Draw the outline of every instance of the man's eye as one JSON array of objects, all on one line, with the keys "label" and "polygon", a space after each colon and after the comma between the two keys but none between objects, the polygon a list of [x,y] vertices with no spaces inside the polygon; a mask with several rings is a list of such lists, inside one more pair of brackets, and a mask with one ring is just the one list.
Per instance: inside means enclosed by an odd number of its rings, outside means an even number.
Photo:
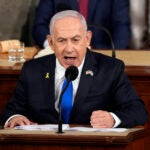
[{"label": "man's eye", "polygon": [[62,43],[66,40],[63,39],[59,39],[58,42]]},{"label": "man's eye", "polygon": [[81,40],[76,38],[72,40],[75,42],[77,42]]}]

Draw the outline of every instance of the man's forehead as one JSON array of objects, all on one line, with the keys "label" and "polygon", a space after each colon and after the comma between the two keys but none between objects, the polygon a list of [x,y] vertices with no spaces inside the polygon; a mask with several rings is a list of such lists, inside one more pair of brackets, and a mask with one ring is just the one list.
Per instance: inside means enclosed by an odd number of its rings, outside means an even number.
[{"label": "man's forehead", "polygon": [[57,34],[53,35],[57,37],[55,38],[74,38],[81,37],[81,34],[82,30],[80,33],[80,30],[66,30],[68,31],[64,30],[59,30],[55,32]]},{"label": "man's forehead", "polygon": [[63,27],[64,28],[72,28],[76,26],[77,27],[82,26],[81,21],[79,18],[75,17],[65,17],[63,18],[62,18],[56,21],[54,25],[54,27],[59,28]]}]

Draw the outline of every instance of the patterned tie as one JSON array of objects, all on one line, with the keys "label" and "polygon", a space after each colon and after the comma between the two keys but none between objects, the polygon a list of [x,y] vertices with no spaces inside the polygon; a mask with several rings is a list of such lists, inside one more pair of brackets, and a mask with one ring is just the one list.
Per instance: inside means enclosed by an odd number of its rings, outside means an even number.
[{"label": "patterned tie", "polygon": [[86,21],[88,17],[88,8],[89,0],[79,0],[79,12],[85,17]]},{"label": "patterned tie", "polygon": [[[62,110],[62,118],[64,122],[64,123],[68,123],[70,116],[72,108],[72,104],[73,94],[73,89],[72,82],[70,82],[69,85],[64,93],[62,97],[62,105],[61,103],[62,107],[61,106]],[[64,80],[62,88],[63,90],[66,85],[67,83],[67,80]]]}]

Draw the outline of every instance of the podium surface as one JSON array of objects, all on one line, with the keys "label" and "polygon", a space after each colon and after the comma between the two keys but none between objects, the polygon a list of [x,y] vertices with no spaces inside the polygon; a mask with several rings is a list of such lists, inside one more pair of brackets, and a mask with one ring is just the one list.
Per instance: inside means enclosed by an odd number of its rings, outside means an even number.
[{"label": "podium surface", "polygon": [[0,130],[0,149],[3,150],[22,150],[26,149],[31,150],[35,149],[38,150],[71,150],[104,150],[147,150],[150,148],[147,141],[147,146],[146,144],[146,140],[148,136],[149,132],[148,130],[141,128],[133,128],[123,132],[88,132],[70,131],[66,131],[62,134],[55,133],[57,132],[55,131],[30,131],[22,130],[8,129],[4,129]]}]

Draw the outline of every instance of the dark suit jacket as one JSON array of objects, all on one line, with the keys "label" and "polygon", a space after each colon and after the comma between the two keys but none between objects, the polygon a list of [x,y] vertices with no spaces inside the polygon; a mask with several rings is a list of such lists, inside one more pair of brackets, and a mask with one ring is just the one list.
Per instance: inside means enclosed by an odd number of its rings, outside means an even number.
[{"label": "dark suit jacket", "polygon": [[[147,115],[143,101],[139,98],[127,77],[124,72],[124,65],[122,61],[100,54],[88,51],[86,55],[85,62],[83,67],[80,81],[79,85],[74,102],[71,117],[69,123],[76,124],[90,124],[90,118],[92,111],[97,110],[104,110],[115,113],[122,121],[120,127],[132,127],[136,125],[140,125],[144,124],[147,119]],[[26,62],[23,67],[21,75],[14,94],[0,118],[0,123],[4,124],[7,119],[11,116],[15,114],[21,114],[27,116],[31,121],[43,124],[48,123],[58,123],[58,113],[55,109],[54,87],[55,65],[55,55],[53,54],[48,56],[47,56]],[[87,70],[93,71],[93,76],[89,75],[85,75]],[[44,78],[48,72],[49,74],[49,78]]]},{"label": "dark suit jacket", "polygon": [[[112,35],[112,36],[115,46],[116,49],[126,49],[129,45],[130,35],[131,37],[130,28],[129,6],[129,0],[89,0],[88,23],[89,24],[94,24],[98,26],[102,26],[108,29]],[[37,44],[41,47],[43,46],[43,43],[46,38],[46,35],[49,34],[49,25],[50,19],[56,12],[61,10],[68,9],[78,10],[78,5],[77,0],[41,0],[37,9],[36,15],[35,18],[35,23],[33,29],[33,36]],[[93,48],[97,48],[98,49],[102,48],[106,49],[111,48],[110,40],[108,37],[107,33],[97,27],[89,27],[89,29],[93,32],[93,36],[91,44]],[[61,4],[64,3],[64,5]]]}]

